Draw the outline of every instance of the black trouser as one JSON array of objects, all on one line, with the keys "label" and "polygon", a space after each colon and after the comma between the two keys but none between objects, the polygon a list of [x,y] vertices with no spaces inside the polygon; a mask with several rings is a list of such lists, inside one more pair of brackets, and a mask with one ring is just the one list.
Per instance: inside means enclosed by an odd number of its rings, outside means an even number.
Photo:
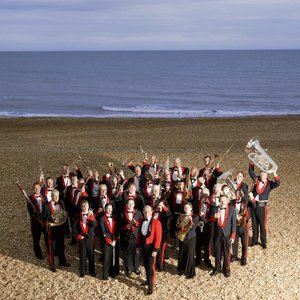
[{"label": "black trouser", "polygon": [[39,222],[34,219],[31,219],[31,230],[33,241],[33,246],[34,252],[36,257],[41,257],[42,255],[42,251],[40,245],[40,237],[43,232],[45,244],[48,249],[48,235],[46,230],[44,226],[42,226]]},{"label": "black trouser", "polygon": [[156,261],[156,257],[154,257],[152,256],[153,250],[153,246],[152,244],[148,245],[142,244],[141,250],[142,252],[143,260],[146,273],[146,276],[149,289],[153,289],[155,283],[156,273],[155,269]]},{"label": "black trouser", "polygon": [[53,266],[55,269],[55,256],[59,256],[59,263],[60,265],[66,263],[66,260],[64,250],[64,234],[65,230],[64,229],[64,225],[60,225],[62,226],[52,227],[54,228],[49,228],[48,233],[48,241],[49,245],[48,250],[48,256],[50,268]]},{"label": "black trouser", "polygon": [[89,263],[89,273],[91,274],[95,273],[94,262],[94,238],[84,238],[84,239],[78,241],[79,247],[79,252],[80,264],[79,269],[81,277],[82,276],[84,276],[86,272],[86,260],[88,257]]},{"label": "black trouser", "polygon": [[137,254],[136,245],[136,239],[133,237],[124,240],[124,253],[125,269],[127,272],[131,272],[135,270],[138,270],[140,265],[139,255]]},{"label": "black trouser", "polygon": [[256,204],[252,204],[252,205],[249,210],[250,212],[251,221],[252,225],[252,243],[257,243],[258,241],[258,236],[257,225],[257,221],[255,212],[256,208]]},{"label": "black trouser", "polygon": [[258,242],[258,236],[260,233],[260,238],[262,245],[266,245],[267,240],[266,237],[266,226],[267,220],[268,206],[257,206],[254,210],[254,218],[255,220],[254,225],[252,222],[253,234],[253,242]]},{"label": "black trouser", "polygon": [[157,255],[156,264],[160,269],[164,268],[164,263],[165,251],[167,243],[167,239],[168,235],[167,233],[163,233],[162,235],[162,239],[159,251]]},{"label": "black trouser", "polygon": [[103,255],[103,278],[107,278],[109,276],[114,277],[119,274],[119,243],[117,242],[114,248],[112,246],[105,243],[104,242]]},{"label": "black trouser", "polygon": [[229,245],[230,236],[224,236],[223,232],[219,232],[218,236],[214,238],[214,244],[215,264],[215,269],[220,272],[221,270],[221,265],[222,255],[223,257],[223,271],[226,272],[230,272],[230,243]]},{"label": "black trouser", "polygon": [[237,259],[238,255],[238,247],[239,239],[241,239],[242,249],[242,259],[246,258],[248,255],[248,246],[249,232],[249,228],[248,223],[243,227],[237,226],[236,235],[236,237],[233,244],[233,258],[236,259]]},{"label": "black trouser", "polygon": [[211,260],[209,259],[210,253],[210,248],[211,242],[210,244],[211,234],[211,224],[205,223],[202,233],[199,225],[196,229],[196,255],[196,262],[199,263],[201,262],[202,255],[201,251],[203,247],[204,250],[204,260],[205,262],[209,262]]}]

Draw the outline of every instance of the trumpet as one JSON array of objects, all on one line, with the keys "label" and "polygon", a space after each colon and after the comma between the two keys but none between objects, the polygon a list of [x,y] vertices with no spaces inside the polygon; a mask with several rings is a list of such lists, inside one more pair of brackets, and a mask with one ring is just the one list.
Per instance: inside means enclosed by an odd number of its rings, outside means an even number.
[{"label": "trumpet", "polygon": [[69,166],[70,169],[73,169],[73,166],[75,169],[76,166],[82,158],[80,157],[82,156],[78,156]]}]

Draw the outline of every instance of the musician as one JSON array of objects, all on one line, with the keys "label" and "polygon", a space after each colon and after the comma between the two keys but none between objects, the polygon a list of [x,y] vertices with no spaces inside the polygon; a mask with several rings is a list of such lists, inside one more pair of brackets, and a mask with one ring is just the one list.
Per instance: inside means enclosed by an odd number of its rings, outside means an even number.
[{"label": "musician", "polygon": [[142,173],[142,169],[140,165],[133,166],[133,164],[131,163],[129,163],[128,166],[133,172],[134,170],[135,175],[129,178],[128,181],[128,185],[126,186],[125,187],[126,190],[127,186],[128,188],[130,183],[134,183],[136,188],[137,193],[138,192],[141,192],[143,188],[144,182],[144,177]]},{"label": "musician", "polygon": [[105,211],[104,215],[100,219],[100,223],[101,233],[104,239],[104,246],[102,250],[103,252],[103,279],[108,281],[108,276],[113,278],[119,274],[119,238],[117,225],[116,220],[113,214],[113,207],[109,202],[105,206]]},{"label": "musician", "polygon": [[160,168],[160,167],[157,162],[158,162],[157,156],[153,155],[151,157],[151,162],[152,163],[148,164],[148,161],[144,161],[143,164],[142,173],[145,174],[148,172],[151,172],[153,179],[158,172],[159,172]]},{"label": "musician", "polygon": [[202,196],[203,190],[206,189],[205,182],[205,180],[203,176],[197,178],[197,183],[195,187],[193,188],[192,189],[193,202],[196,206],[197,208],[199,200]]},{"label": "musician", "polygon": [[214,276],[221,272],[221,261],[223,256],[223,269],[225,277],[230,277],[230,245],[232,245],[235,239],[236,233],[236,213],[235,209],[231,206],[229,206],[229,198],[225,195],[220,195],[220,206],[214,209],[214,213],[211,218],[212,223],[213,221],[214,233],[213,240],[214,244],[215,266],[213,270],[209,275]]},{"label": "musician", "polygon": [[69,168],[67,165],[63,165],[62,170],[62,175],[58,177],[57,176],[56,183],[56,189],[59,191],[60,195],[60,199],[62,199],[64,198],[64,194],[67,187],[71,185],[71,179],[69,176]]},{"label": "musician", "polygon": [[253,235],[252,245],[258,245],[258,236],[260,230],[260,237],[263,250],[267,247],[266,228],[268,209],[269,193],[270,195],[271,190],[275,188],[280,186],[280,179],[276,172],[274,172],[274,181],[268,179],[268,175],[265,171],[261,170],[259,176],[256,175],[254,171],[254,165],[250,163],[249,168],[249,174],[255,184],[253,188],[252,192],[249,193],[250,200],[254,207],[254,219],[253,217],[254,222],[252,223]]},{"label": "musician", "polygon": [[189,170],[188,168],[182,166],[181,160],[178,156],[174,161],[174,166],[170,168],[171,174],[172,186],[173,188],[176,184],[178,180],[186,179],[186,175],[188,174]]},{"label": "musician", "polygon": [[93,210],[96,211],[93,206],[95,202],[97,202],[99,194],[99,190],[100,182],[101,182],[99,172],[96,170],[91,171],[90,169],[88,178],[86,180],[86,189],[89,196],[89,203],[93,204],[92,205]]},{"label": "musician", "polygon": [[135,202],[135,208],[142,212],[144,206],[144,202],[145,204],[144,197],[136,190],[136,186],[132,181],[130,184],[129,182],[128,190],[123,192],[116,200],[118,202],[120,202],[118,204],[120,211],[121,212],[125,210],[125,208],[127,201],[129,198],[133,198]]},{"label": "musician", "polygon": [[246,265],[247,261],[248,251],[249,226],[248,222],[250,218],[250,216],[249,209],[247,205],[247,201],[245,200],[243,191],[239,188],[236,192],[236,198],[233,207],[236,209],[237,223],[236,237],[233,246],[233,254],[231,258],[231,262],[236,261],[238,258],[238,247],[239,239],[241,240],[242,248],[241,266],[242,265]]},{"label": "musician", "polygon": [[164,202],[163,199],[158,198],[158,202],[156,203],[156,207],[154,212],[153,213],[153,218],[157,219],[161,222],[162,228],[162,238],[160,248],[157,257],[156,264],[157,268],[160,272],[164,270],[164,266],[165,252],[167,243],[168,233],[168,220],[172,215],[172,214],[168,207]]},{"label": "musician", "polygon": [[172,219],[170,225],[170,235],[175,239],[174,246],[175,249],[178,249],[179,243],[178,239],[175,234],[178,215],[178,213],[183,213],[183,208],[186,202],[187,202],[186,197],[186,191],[184,190],[185,184],[184,179],[181,179],[181,180],[177,182],[176,186],[173,188],[168,200],[168,203],[170,210],[172,214]]},{"label": "musician", "polygon": [[[64,224],[60,224],[62,225],[52,227],[48,225],[48,241],[49,245],[48,250],[48,256],[50,269],[54,272],[56,271],[55,260],[55,256],[58,256],[59,260],[59,265],[68,267],[72,266],[66,261],[65,252],[64,240],[65,232],[65,228]],[[53,214],[58,210],[65,210],[64,204],[59,198],[59,191],[55,189],[52,193],[52,197],[50,202],[45,206],[45,211],[43,214],[43,219],[50,222],[54,223]]]},{"label": "musician", "polygon": [[137,236],[139,231],[139,227],[143,217],[140,211],[135,209],[135,202],[133,198],[128,198],[126,206],[125,211],[121,213],[120,220],[121,228],[120,233],[121,231],[121,246],[124,251],[124,263],[126,275],[131,275],[132,271],[133,272],[138,275],[140,274],[140,263],[139,256],[137,252]]},{"label": "musician", "polygon": [[46,184],[45,186],[41,188],[41,194],[42,194],[46,197],[48,202],[50,202],[52,199],[52,193],[54,190],[54,181],[51,177],[47,177],[46,180]]},{"label": "musician", "polygon": [[154,207],[156,207],[159,201],[162,199],[161,194],[161,186],[157,184],[155,185],[153,185],[152,192],[152,194],[147,203],[149,205],[154,209]]},{"label": "musician", "polygon": [[190,187],[192,191],[198,184],[197,177],[198,179],[199,169],[195,167],[194,166],[191,170],[190,179]]},{"label": "musician", "polygon": [[145,200],[145,203],[149,203],[152,196],[154,184],[155,184],[154,177],[150,172],[146,172],[145,177],[144,184],[143,182],[142,194]]},{"label": "musician", "polygon": [[162,188],[162,196],[166,199],[168,198],[171,191],[171,171],[169,169],[165,169],[163,173],[162,179],[160,183],[160,184]]},{"label": "musician", "polygon": [[199,173],[199,177],[202,176],[204,177],[206,186],[210,191],[212,194],[214,185],[217,183],[217,179],[222,173],[222,171],[218,163],[217,164],[215,168],[211,166],[211,165],[213,161],[211,158],[211,156],[205,156],[204,159],[205,168],[200,169]]},{"label": "musician", "polygon": [[[184,218],[188,218],[188,222],[190,223],[191,228],[187,231],[185,236],[183,240],[179,240],[179,250],[178,267],[177,267],[179,275],[184,275],[188,278],[192,278],[196,275],[195,270],[195,257],[196,235],[196,230],[198,223],[199,219],[197,215],[193,214],[193,208],[191,203],[187,202],[184,206],[184,214],[179,215],[179,221]],[[177,233],[182,233],[185,231],[185,227],[183,227],[178,229]],[[178,228],[181,225],[179,224]]]},{"label": "musician", "polygon": [[162,229],[160,221],[152,217],[153,210],[150,205],[146,205],[143,209],[144,218],[141,224],[140,230],[138,236],[137,246],[141,248],[143,259],[144,266],[146,271],[146,275],[147,281],[141,285],[148,285],[147,295],[151,295],[153,293],[153,289],[155,284],[156,273],[155,269],[157,253],[159,252],[162,236]]},{"label": "musician", "polygon": [[27,206],[30,217],[31,225],[31,230],[33,241],[33,247],[35,255],[37,259],[43,259],[42,251],[40,245],[40,240],[41,234],[43,234],[46,247],[48,248],[48,237],[45,224],[42,219],[42,216],[44,212],[46,203],[47,203],[47,199],[41,193],[41,187],[39,183],[35,183],[33,187],[34,193],[29,197],[34,206],[34,209],[28,202]]},{"label": "musician", "polygon": [[212,268],[210,257],[211,249],[211,240],[212,224],[210,220],[211,215],[212,211],[210,201],[210,196],[209,198],[210,193],[207,188],[203,188],[198,201],[197,201],[195,206],[194,211],[199,217],[199,225],[196,229],[196,265],[199,265],[201,263],[202,253],[202,247],[204,251],[204,262],[208,268]]},{"label": "musician", "polygon": [[89,274],[94,277],[96,276],[94,264],[94,245],[95,227],[98,226],[92,211],[89,208],[89,204],[87,199],[83,199],[80,204],[81,211],[76,217],[74,221],[73,234],[78,243],[79,249],[79,255],[80,263],[79,265],[80,277],[84,277],[86,273],[86,260],[88,257],[89,263]]}]

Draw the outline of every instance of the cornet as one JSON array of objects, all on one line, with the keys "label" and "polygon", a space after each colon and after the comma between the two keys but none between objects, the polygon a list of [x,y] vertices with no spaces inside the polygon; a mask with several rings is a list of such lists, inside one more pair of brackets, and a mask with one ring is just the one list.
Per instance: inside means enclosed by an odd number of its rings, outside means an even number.
[{"label": "cornet", "polygon": [[246,148],[246,152],[251,152],[248,154],[248,158],[258,167],[263,171],[267,173],[273,173],[277,171],[278,167],[274,160],[272,159],[271,158],[261,146],[259,142],[256,138],[253,138],[247,143]]}]

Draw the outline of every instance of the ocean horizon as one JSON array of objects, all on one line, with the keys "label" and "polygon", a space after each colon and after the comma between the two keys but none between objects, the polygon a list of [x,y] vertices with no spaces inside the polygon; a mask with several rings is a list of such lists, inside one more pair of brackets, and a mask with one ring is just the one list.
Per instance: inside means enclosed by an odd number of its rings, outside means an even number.
[{"label": "ocean horizon", "polygon": [[0,117],[8,117],[89,118],[217,118],[259,116],[300,115],[300,50],[199,50],[167,51],[41,51],[25,52],[0,52]]}]

